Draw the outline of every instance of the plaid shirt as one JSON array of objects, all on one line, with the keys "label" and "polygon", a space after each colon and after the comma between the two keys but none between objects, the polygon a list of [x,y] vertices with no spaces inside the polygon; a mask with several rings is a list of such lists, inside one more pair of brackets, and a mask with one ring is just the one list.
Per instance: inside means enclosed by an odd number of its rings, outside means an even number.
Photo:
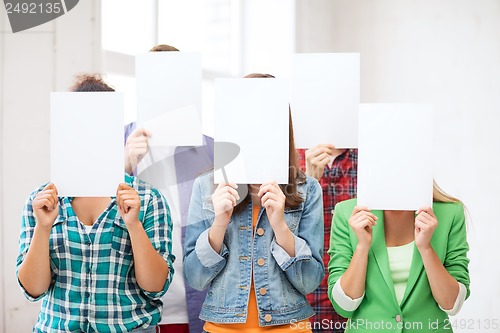
[{"label": "plaid shirt", "polygon": [[[125,225],[118,212],[115,197],[101,215],[88,234],[71,207],[72,198],[63,197],[59,199],[59,214],[54,222],[50,236],[49,250],[52,279],[50,286],[44,294],[36,298],[30,296],[21,285],[26,297],[31,301],[43,299],[40,313],[37,322],[33,328],[33,332],[128,332],[137,327],[145,328],[158,323],[161,317],[162,303],[159,298],[167,291],[174,272],[172,263],[175,258],[171,253],[171,238],[172,228],[168,206],[160,192],[140,180],[126,175],[126,182],[138,191],[141,202],[140,220],[153,246],[168,264],[170,273],[162,291],[155,293],[148,292],[140,288],[135,277],[131,241]],[[17,268],[21,265],[29,249],[36,224],[31,203],[38,192],[43,190],[43,186],[31,194],[23,210],[19,255],[17,259]]]},{"label": "plaid shirt", "polygon": [[[357,183],[357,172],[358,152],[354,149],[350,149],[336,157],[331,167],[325,166],[323,175],[319,182],[323,190],[324,218],[324,249],[323,258],[326,270],[326,274],[319,287],[312,293],[306,296],[317,315],[310,318],[313,328],[313,332],[343,332],[342,323],[347,320],[336,314],[328,297],[328,267],[329,257],[327,253],[329,248],[331,226],[334,208],[337,203],[356,197]],[[305,153],[305,149],[298,149],[299,161],[300,168],[305,172],[306,166]]]}]

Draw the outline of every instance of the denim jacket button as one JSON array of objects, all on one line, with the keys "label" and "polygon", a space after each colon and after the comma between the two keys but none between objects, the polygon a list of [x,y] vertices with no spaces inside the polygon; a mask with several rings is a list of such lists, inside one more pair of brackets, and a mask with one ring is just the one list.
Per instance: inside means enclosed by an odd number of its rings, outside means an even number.
[{"label": "denim jacket button", "polygon": [[263,236],[265,232],[263,228],[258,228],[257,231],[257,235],[262,236]]},{"label": "denim jacket button", "polygon": [[265,264],[265,260],[263,258],[259,258],[257,262],[257,263],[259,266],[263,266]]},{"label": "denim jacket button", "polygon": [[259,293],[261,293],[259,294],[263,296],[267,293],[267,289],[265,288],[260,288]]},{"label": "denim jacket button", "polygon": [[266,322],[270,322],[272,320],[272,316],[270,314],[266,314],[264,317],[264,319]]}]

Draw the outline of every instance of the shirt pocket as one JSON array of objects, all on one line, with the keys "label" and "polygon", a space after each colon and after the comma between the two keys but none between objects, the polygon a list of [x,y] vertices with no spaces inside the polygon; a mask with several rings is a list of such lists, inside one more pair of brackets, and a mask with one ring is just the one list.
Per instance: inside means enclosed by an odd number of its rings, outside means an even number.
[{"label": "shirt pocket", "polygon": [[56,274],[58,273],[61,266],[61,262],[65,259],[69,259],[70,252],[65,231],[62,227],[62,224],[57,224],[52,227],[49,242],[49,255],[51,263],[51,267]]},{"label": "shirt pocket", "polygon": [[116,260],[116,266],[115,273],[122,277],[127,275],[133,263],[133,258],[132,247],[130,237],[128,231],[120,226],[115,225],[113,229],[113,233],[111,247],[111,253],[112,257]]}]

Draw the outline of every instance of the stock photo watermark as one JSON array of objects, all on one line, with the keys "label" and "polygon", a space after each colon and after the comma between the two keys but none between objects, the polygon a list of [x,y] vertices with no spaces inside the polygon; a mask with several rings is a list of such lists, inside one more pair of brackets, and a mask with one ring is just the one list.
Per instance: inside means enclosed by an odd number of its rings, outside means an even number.
[{"label": "stock photo watermark", "polygon": [[349,320],[345,322],[341,322],[325,319],[321,321],[313,322],[305,322],[293,320],[289,323],[292,329],[320,329],[324,330],[355,329],[361,329],[369,330],[374,332],[379,331],[384,331],[394,329],[402,329],[426,332],[442,329],[457,329],[474,331],[497,330],[500,328],[500,319],[496,318],[494,319],[489,318],[485,319],[445,319],[444,321],[434,320],[429,320],[425,322],[420,321],[416,322],[406,321],[408,322],[398,322],[379,320],[381,321],[373,321],[362,319]]},{"label": "stock photo watermark", "polygon": [[65,14],[72,9],[78,4],[79,0],[4,0],[5,8],[8,16],[12,31],[14,33],[30,29],[51,21]]}]

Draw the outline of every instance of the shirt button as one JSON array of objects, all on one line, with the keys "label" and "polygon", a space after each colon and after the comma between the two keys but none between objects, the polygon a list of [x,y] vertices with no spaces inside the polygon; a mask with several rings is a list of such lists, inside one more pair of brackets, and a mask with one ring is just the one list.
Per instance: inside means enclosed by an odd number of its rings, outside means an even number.
[{"label": "shirt button", "polygon": [[263,266],[265,264],[265,260],[263,258],[259,258],[257,262],[257,263],[259,266]]},{"label": "shirt button", "polygon": [[266,314],[264,317],[264,319],[266,322],[270,322],[272,320],[272,316],[270,314]]},{"label": "shirt button", "polygon": [[257,233],[259,236],[263,236],[265,232],[263,228],[259,228],[257,229]]},{"label": "shirt button", "polygon": [[399,314],[395,316],[395,321],[399,323],[403,320],[402,319],[401,314],[400,316]]},{"label": "shirt button", "polygon": [[260,288],[259,293],[261,293],[259,294],[263,296],[267,293],[267,289],[265,288]]}]

